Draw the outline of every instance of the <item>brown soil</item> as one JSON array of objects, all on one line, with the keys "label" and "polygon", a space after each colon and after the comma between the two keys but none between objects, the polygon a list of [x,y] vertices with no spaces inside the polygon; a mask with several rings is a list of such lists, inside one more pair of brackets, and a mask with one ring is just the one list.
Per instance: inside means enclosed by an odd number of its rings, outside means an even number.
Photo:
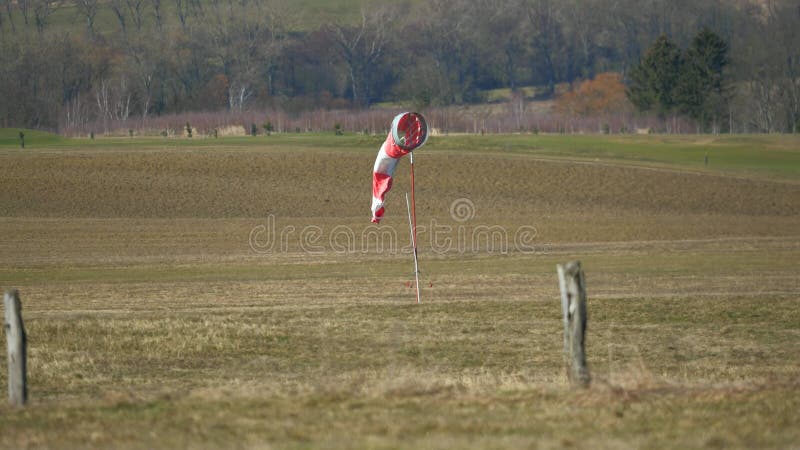
[{"label": "brown soil", "polygon": [[[369,213],[372,154],[331,152],[209,151],[168,150],[152,152],[125,151],[96,153],[0,154],[4,175],[0,180],[0,217],[178,218],[254,218],[273,214],[279,217],[366,217]],[[592,212],[611,214],[733,214],[741,216],[797,216],[800,212],[800,184],[630,167],[542,161],[518,156],[488,155],[456,155],[431,152],[420,156],[416,164],[419,214],[431,217],[448,217],[452,201],[466,197],[475,204],[477,216],[525,220],[545,214]],[[405,213],[401,194],[408,189],[408,163],[404,160],[398,169],[395,188],[390,194],[389,213],[402,218]]]}]

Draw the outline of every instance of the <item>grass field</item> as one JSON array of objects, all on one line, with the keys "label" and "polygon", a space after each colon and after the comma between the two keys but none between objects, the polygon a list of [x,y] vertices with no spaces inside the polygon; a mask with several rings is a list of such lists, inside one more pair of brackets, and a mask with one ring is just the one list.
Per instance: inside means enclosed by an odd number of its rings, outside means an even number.
[{"label": "grass field", "polygon": [[[382,227],[369,225],[369,175],[381,137],[308,135],[213,139],[66,139],[26,130],[26,149],[18,148],[18,130],[0,130],[0,286],[20,289],[29,341],[30,405],[21,410],[0,404],[0,447],[15,448],[799,448],[800,435],[800,138],[787,136],[483,136],[434,137],[416,158],[423,304],[414,305],[405,205],[408,165],[402,161]],[[588,363],[594,381],[588,390],[569,389],[561,356],[562,330],[555,264],[574,259],[584,262],[589,295]],[[6,361],[1,358],[0,385],[6,385]]]}]

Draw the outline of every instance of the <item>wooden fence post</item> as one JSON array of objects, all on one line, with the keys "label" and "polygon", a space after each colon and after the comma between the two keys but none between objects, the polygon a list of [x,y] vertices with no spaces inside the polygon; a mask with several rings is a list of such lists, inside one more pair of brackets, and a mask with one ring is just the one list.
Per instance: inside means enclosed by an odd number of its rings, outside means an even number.
[{"label": "wooden fence post", "polygon": [[587,387],[590,382],[590,375],[587,367],[584,347],[587,318],[587,307],[584,275],[579,261],[572,261],[562,265],[557,265],[564,326],[564,353],[568,361],[568,377],[573,384]]},{"label": "wooden fence post", "polygon": [[18,291],[14,290],[5,292],[4,299],[5,320],[4,325],[8,351],[8,391],[10,404],[17,406],[23,406],[27,401],[27,384],[26,337],[21,314],[21,304]]}]

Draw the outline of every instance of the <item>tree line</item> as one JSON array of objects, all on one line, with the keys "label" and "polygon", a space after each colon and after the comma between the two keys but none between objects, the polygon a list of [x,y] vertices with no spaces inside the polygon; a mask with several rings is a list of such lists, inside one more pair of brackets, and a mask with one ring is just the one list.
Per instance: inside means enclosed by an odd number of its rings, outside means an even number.
[{"label": "tree line", "polygon": [[[290,115],[317,109],[360,108],[386,102],[421,109],[480,103],[491,89],[505,88],[517,93],[524,86],[536,86],[535,96],[544,100],[559,95],[559,86],[595,79],[598,74],[617,73],[634,105],[666,119],[691,120],[697,131],[742,132],[798,132],[800,123],[800,0],[440,0],[392,2],[375,0],[347,19],[318,21],[313,10],[301,9],[289,0],[0,0],[0,125],[33,127],[62,131],[197,111],[242,112],[270,108]],[[706,51],[716,51],[724,60],[712,61]]]}]

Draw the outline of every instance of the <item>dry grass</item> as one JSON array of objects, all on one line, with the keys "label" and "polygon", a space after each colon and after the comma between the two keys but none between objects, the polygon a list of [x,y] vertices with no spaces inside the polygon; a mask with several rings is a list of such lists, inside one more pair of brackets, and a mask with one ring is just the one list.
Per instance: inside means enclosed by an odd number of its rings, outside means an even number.
[{"label": "dry grass", "polygon": [[[0,191],[0,285],[20,287],[29,339],[30,406],[21,411],[0,405],[0,446],[7,448],[222,448],[557,448],[573,446],[599,448],[790,448],[800,443],[800,345],[797,265],[800,260],[798,185],[766,179],[536,160],[519,155],[473,154],[453,163],[445,154],[430,153],[419,167],[420,215],[470,235],[476,226],[499,226],[508,231],[535,225],[534,252],[456,251],[437,254],[429,244],[422,247],[423,305],[413,305],[408,255],[379,253],[374,245],[342,253],[325,240],[319,253],[305,253],[299,230],[316,225],[326,240],[341,224],[363,233],[372,154],[324,149],[191,149],[109,149],[0,154],[8,174]],[[566,384],[561,353],[561,326],[554,264],[579,257],[586,266],[590,309],[588,356],[594,382],[590,390],[572,392]],[[250,233],[274,214],[277,230],[296,229],[282,247],[259,253],[250,248]],[[407,239],[400,178],[386,225],[403,242]],[[464,224],[449,217],[450,202],[465,197],[474,201],[476,215]],[[0,363],[0,386],[5,384],[5,362]],[[422,243],[431,242],[430,230],[421,233]]]}]

